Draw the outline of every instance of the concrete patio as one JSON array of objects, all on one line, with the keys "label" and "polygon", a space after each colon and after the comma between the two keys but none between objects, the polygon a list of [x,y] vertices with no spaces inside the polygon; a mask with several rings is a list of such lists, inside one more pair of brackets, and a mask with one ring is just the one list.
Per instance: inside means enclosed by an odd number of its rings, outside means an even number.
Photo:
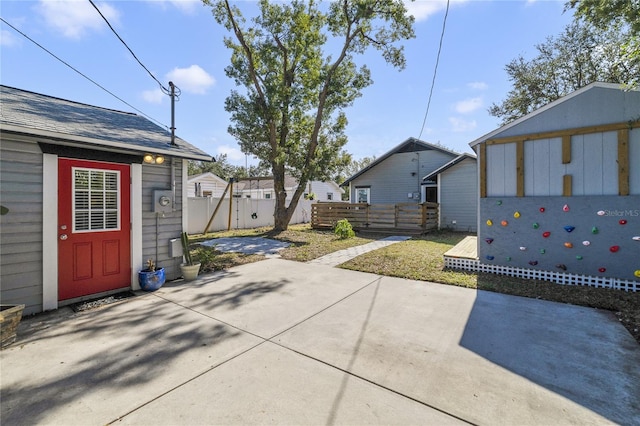
[{"label": "concrete patio", "polygon": [[2,425],[30,424],[372,424],[640,424],[640,347],[610,312],[423,282],[406,280],[277,259],[270,259],[202,277],[195,282],[167,284],[157,292],[78,314],[67,309],[22,320],[16,344],[0,352]]}]

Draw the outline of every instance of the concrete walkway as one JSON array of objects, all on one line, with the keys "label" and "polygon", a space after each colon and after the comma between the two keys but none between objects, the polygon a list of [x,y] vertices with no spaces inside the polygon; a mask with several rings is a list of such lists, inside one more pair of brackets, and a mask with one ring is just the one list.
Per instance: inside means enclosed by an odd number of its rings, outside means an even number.
[{"label": "concrete walkway", "polygon": [[160,290],[105,307],[74,314],[68,308],[22,321],[15,344],[0,352],[0,416],[3,425],[93,425],[116,424],[151,425],[276,424],[416,424],[567,425],[640,424],[640,347],[610,312],[487,292],[389,277],[279,259],[268,259],[200,277],[196,282],[166,284]]},{"label": "concrete walkway", "polygon": [[306,263],[330,266],[336,266],[365,253],[385,247],[392,244],[410,239],[412,237],[406,236],[391,236],[383,239],[362,245],[352,247],[325,255],[319,258],[312,260]]}]

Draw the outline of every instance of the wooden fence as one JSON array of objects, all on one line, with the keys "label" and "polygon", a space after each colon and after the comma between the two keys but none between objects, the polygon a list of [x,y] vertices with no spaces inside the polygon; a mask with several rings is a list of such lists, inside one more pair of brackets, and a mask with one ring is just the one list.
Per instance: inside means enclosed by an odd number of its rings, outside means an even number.
[{"label": "wooden fence", "polygon": [[421,204],[412,203],[392,204],[377,204],[371,205],[364,203],[319,202],[312,205],[311,222],[313,228],[333,228],[336,222],[342,219],[348,219],[355,230],[396,231],[421,233],[438,228],[438,204],[425,202]]}]

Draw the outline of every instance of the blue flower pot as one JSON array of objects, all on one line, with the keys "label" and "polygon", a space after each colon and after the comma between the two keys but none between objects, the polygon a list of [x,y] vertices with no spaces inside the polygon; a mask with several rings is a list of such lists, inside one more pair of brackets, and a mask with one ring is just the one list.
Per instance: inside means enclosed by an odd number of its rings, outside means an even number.
[{"label": "blue flower pot", "polygon": [[147,291],[154,291],[160,288],[165,282],[165,272],[164,268],[160,268],[153,271],[142,270],[138,274],[139,283],[142,290]]}]

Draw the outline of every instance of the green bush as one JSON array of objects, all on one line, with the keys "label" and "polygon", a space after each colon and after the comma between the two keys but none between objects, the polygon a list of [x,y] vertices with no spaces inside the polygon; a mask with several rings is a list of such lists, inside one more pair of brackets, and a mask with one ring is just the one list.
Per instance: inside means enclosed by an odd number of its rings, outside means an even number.
[{"label": "green bush", "polygon": [[346,239],[351,238],[355,236],[355,232],[353,230],[352,226],[347,219],[340,219],[336,224],[334,229],[334,233],[341,239]]}]

